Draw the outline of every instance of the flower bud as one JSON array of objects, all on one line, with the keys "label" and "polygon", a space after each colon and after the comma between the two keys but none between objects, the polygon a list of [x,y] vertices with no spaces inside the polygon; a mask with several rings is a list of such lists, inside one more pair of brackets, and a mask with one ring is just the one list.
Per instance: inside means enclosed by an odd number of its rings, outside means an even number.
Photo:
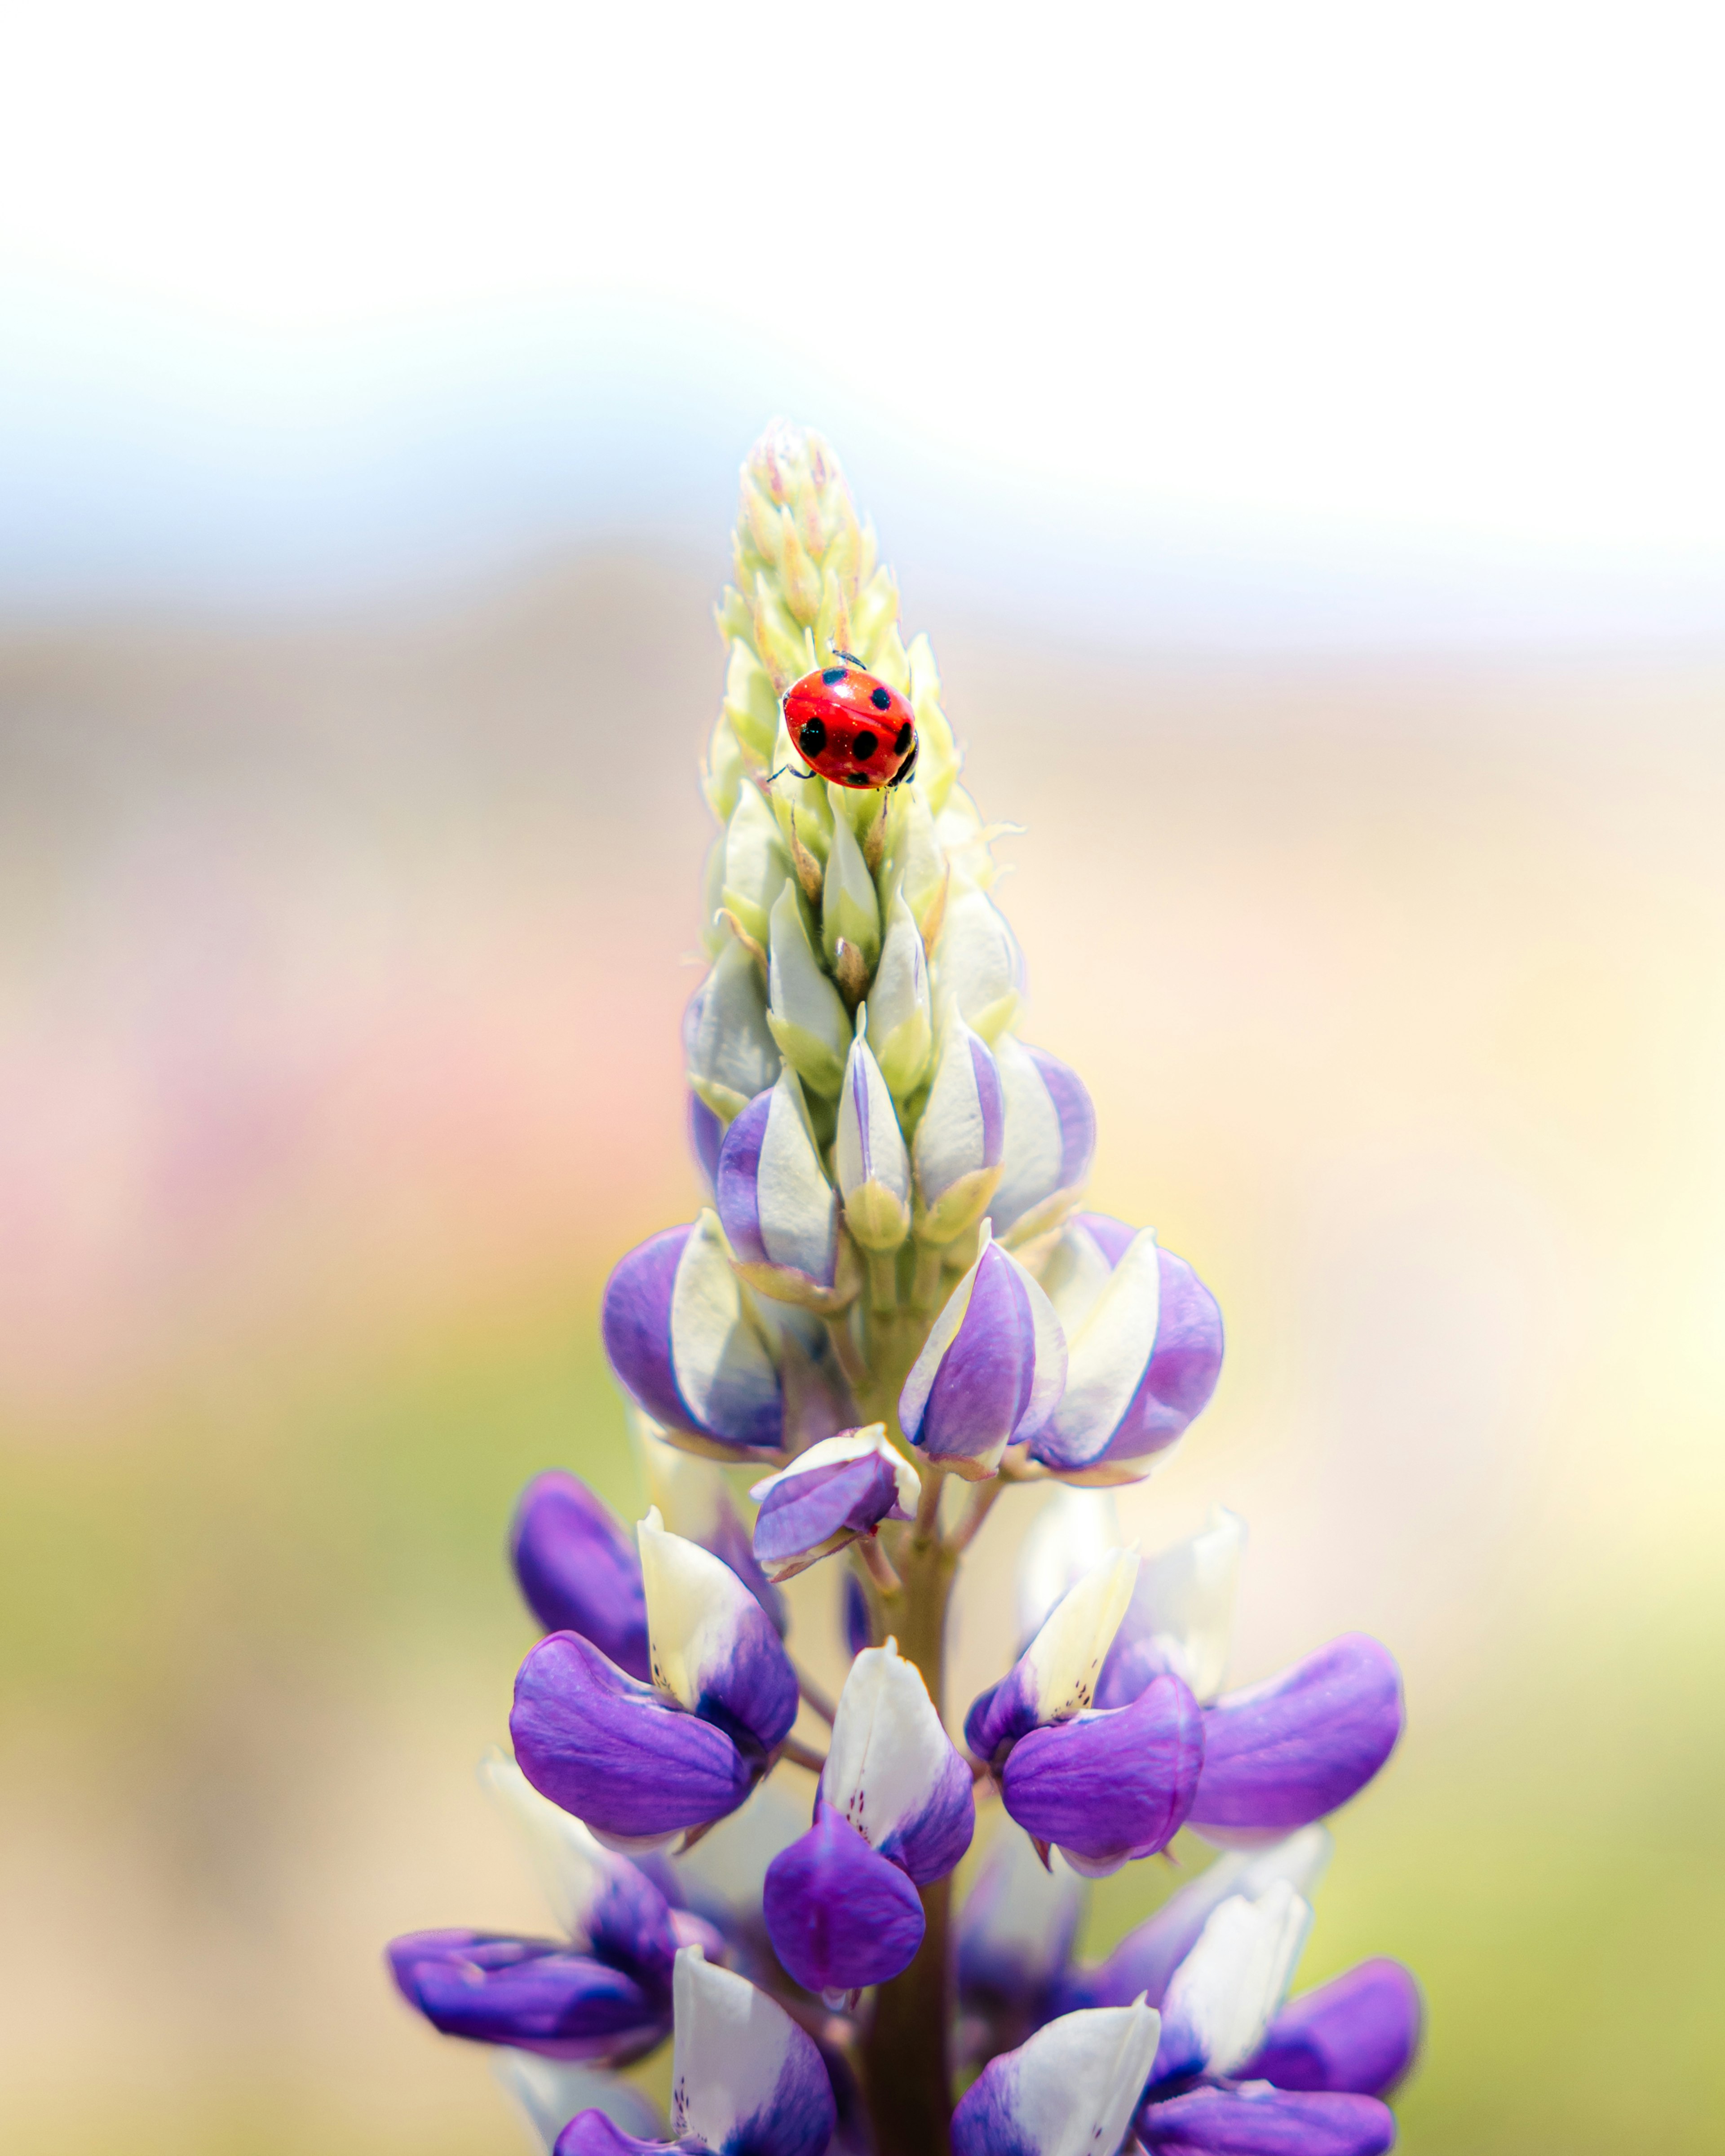
[{"label": "flower bud", "polygon": [[932,1000],[926,953],[914,916],[901,895],[895,894],[887,906],[885,938],[869,993],[867,1027],[870,1045],[894,1097],[902,1101],[915,1091],[927,1071],[932,1045]]},{"label": "flower bud", "polygon": [[791,863],[771,808],[754,785],[745,786],[724,834],[721,874],[717,903],[731,912],[755,942],[763,947],[768,944],[771,910],[791,875]]},{"label": "flower bud", "polygon": [[1220,1315],[1214,1299],[1185,1261],[1158,1250],[1153,1230],[1137,1233],[1106,1216],[1084,1213],[1070,1221],[1042,1272],[1044,1284],[1068,1334],[1070,1367],[1066,1392],[1033,1450],[1033,1457],[1063,1480],[1103,1484],[1140,1480],[1208,1402],[1219,1373],[1223,1347]]},{"label": "flower bud", "polygon": [[739,1274],[762,1293],[825,1312],[843,1309],[854,1297],[860,1277],[854,1261],[844,1265],[837,1195],[828,1182],[796,1072],[788,1068],[773,1086],[737,1116],[725,1137],[716,1179],[717,1210]]},{"label": "flower bud", "polygon": [[768,1025],[784,1059],[815,1091],[829,1098],[839,1091],[852,1033],[851,1021],[836,987],[820,965],[811,945],[795,889],[788,884],[777,900],[770,918]]},{"label": "flower bud", "polygon": [[993,1056],[983,1043],[949,1008],[944,1015],[935,1075],[911,1147],[922,1211],[916,1224],[918,1236],[934,1245],[950,1242],[981,1217],[999,1179],[1003,1139],[1003,1111],[999,1080]]},{"label": "flower bud", "polygon": [[[879,902],[874,882],[848,814],[835,810],[831,841],[826,861],[822,911],[822,942],[829,963],[836,966],[841,939],[858,951],[865,967],[871,970],[880,950],[881,935]],[[841,804],[847,813],[851,804],[847,801]]]},{"label": "flower bud", "polygon": [[935,983],[941,995],[952,997],[966,1024],[990,1044],[1011,1024],[1022,998],[1024,980],[1022,957],[1009,925],[992,901],[968,878],[954,873],[933,955]]},{"label": "flower bud", "polygon": [[851,1045],[839,1103],[834,1163],[850,1232],[861,1248],[885,1253],[897,1250],[909,1233],[911,1215],[910,1161],[889,1087],[863,1035],[867,1006],[860,1011],[858,1033]]},{"label": "flower bud", "polygon": [[1006,1446],[1035,1436],[1060,1398],[1067,1368],[1064,1339],[1049,1300],[1019,1261],[985,1237],[983,1248],[942,1307],[906,1381],[900,1401],[901,1422],[907,1439],[930,1458],[971,1481],[995,1474]]},{"label": "flower bud", "polygon": [[684,1021],[684,1047],[689,1083],[696,1094],[722,1122],[728,1123],[750,1100],[776,1081],[782,1059],[768,1020],[766,998],[757,965],[744,946],[732,938],[721,948],[708,975],[688,1007]]},{"label": "flower bud", "polygon": [[996,1233],[1020,1246],[1056,1224],[1077,1199],[1089,1175],[1096,1137],[1095,1116],[1088,1092],[1074,1070],[1057,1059],[1004,1034],[995,1043],[994,1052],[1003,1097],[1003,1155],[1001,1179],[989,1204],[989,1215]]},{"label": "flower bud", "polygon": [[602,1308],[602,1333],[608,1358],[620,1383],[647,1415],[679,1440],[719,1458],[744,1459],[776,1453],[783,1441],[783,1408],[778,1374],[765,1344],[744,1312],[742,1293],[714,1214],[704,1211],[696,1224],[662,1232],[629,1253],[615,1268],[606,1286]]},{"label": "flower bud", "polygon": [[753,1486],[751,1493],[761,1504],[753,1533],[753,1556],[773,1582],[785,1580],[863,1536],[872,1535],[883,1520],[913,1518],[922,1488],[916,1473],[888,1441],[883,1424],[877,1424],[818,1443],[778,1474]]}]

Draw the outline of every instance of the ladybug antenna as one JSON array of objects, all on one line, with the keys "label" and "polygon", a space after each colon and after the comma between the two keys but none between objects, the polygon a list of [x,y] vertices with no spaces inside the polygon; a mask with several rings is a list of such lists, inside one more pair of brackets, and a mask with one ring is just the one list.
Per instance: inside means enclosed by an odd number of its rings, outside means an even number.
[{"label": "ladybug antenna", "polygon": [[834,655],[862,670],[863,662],[853,654],[839,648],[834,644],[829,644]]}]

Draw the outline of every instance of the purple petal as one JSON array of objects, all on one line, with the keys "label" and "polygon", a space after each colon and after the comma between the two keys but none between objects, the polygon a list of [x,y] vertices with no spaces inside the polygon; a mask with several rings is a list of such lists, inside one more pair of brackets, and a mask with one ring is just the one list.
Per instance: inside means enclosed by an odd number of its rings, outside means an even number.
[{"label": "purple petal", "polygon": [[1036,1065],[1055,1110],[1060,1127],[1062,1149],[1059,1188],[1070,1189],[1083,1183],[1089,1174],[1096,1142],[1096,1118],[1090,1095],[1075,1070],[1057,1058],[1039,1049],[1028,1048],[1026,1051]]},{"label": "purple petal", "polygon": [[900,1654],[891,1639],[880,1648],[865,1650],[854,1660],[838,1702],[819,1794],[875,1848],[922,1887],[947,1875],[962,1858],[974,1834],[974,1800],[971,1771],[956,1751],[931,1701],[922,1674]]},{"label": "purple petal", "polygon": [[1036,1374],[1035,1328],[1026,1283],[1007,1253],[991,1244],[982,1254],[962,1320],[935,1367],[932,1383],[922,1392],[923,1371],[913,1368],[900,1404],[903,1427],[911,1441],[932,1459],[993,1461],[1010,1441],[1029,1409]]},{"label": "purple petal", "polygon": [[521,1493],[511,1534],[511,1556],[523,1595],[545,1631],[572,1630],[591,1640],[610,1661],[642,1681],[649,1678],[644,1600],[634,1537],[583,1481],[565,1471],[552,1469],[536,1477]]},{"label": "purple petal", "polygon": [[1032,1835],[1096,1865],[1111,1864],[1153,1853],[1171,1840],[1190,1810],[1204,1758],[1203,1721],[1191,1694],[1178,1677],[1158,1677],[1132,1706],[1111,1713],[1090,1712],[1023,1737],[1009,1754],[1002,1778],[1006,1810]]},{"label": "purple petal", "polygon": [[677,1390],[671,1365],[670,1313],[677,1265],[693,1229],[683,1224],[649,1238],[621,1259],[606,1283],[602,1309],[602,1334],[606,1353],[620,1383],[653,1419],[669,1428],[704,1434]]},{"label": "purple petal", "polygon": [[780,1961],[793,1979],[813,1992],[849,1990],[888,1980],[909,1965],[922,1940],[926,1924],[920,1897],[903,1871],[880,1853],[829,1804],[817,1799],[815,1823],[797,1842],[774,1859],[768,1871],[762,1901],[768,1930]]},{"label": "purple petal", "polygon": [[564,2128],[554,2143],[552,2156],[665,2156],[676,2144],[658,2140],[642,2140],[631,2136],[614,2124],[602,2110],[592,2109],[577,2114]]},{"label": "purple petal", "polygon": [[759,1219],[757,1181],[760,1158],[773,1098],[772,1089],[759,1094],[735,1117],[725,1135],[715,1180],[716,1209],[726,1237],[739,1260],[758,1264],[770,1262]]},{"label": "purple petal", "polygon": [[1089,1175],[1096,1127],[1090,1096],[1075,1071],[1050,1055],[1014,1042],[1010,1048],[999,1043],[994,1052],[1002,1078],[1004,1127],[1003,1177],[988,1209],[997,1233],[1003,1234],[1060,1193],[1070,1193]]},{"label": "purple petal", "polygon": [[982,1117],[982,1145],[981,1166],[990,1168],[1000,1163],[1004,1148],[1004,1114],[1001,1085],[993,1057],[979,1037],[973,1034],[968,1038],[978,1101]]},{"label": "purple petal", "polygon": [[1274,2021],[1260,2051],[1241,2071],[1241,2078],[1268,2081],[1284,2089],[1383,2097],[1404,2078],[1418,2053],[1424,2017],[1420,1991],[1410,1972],[1393,1959],[1380,1958],[1366,1961],[1326,1984],[1293,1999]]},{"label": "purple petal", "polygon": [[[716,1225],[707,1214],[703,1223],[676,1227],[650,1238],[620,1260],[606,1283],[602,1309],[602,1332],[606,1353],[618,1379],[641,1408],[662,1427],[747,1453],[776,1451],[783,1440],[783,1391],[762,1349],[739,1319],[727,1328],[709,1291],[689,1299],[682,1274],[691,1260],[703,1281],[702,1266],[724,1266]],[[686,1317],[691,1309],[701,1322],[691,1331]],[[731,1293],[736,1291],[726,1269],[722,1276]]]},{"label": "purple petal", "polygon": [[1173,2156],[1384,2156],[1395,2141],[1394,2118],[1384,2105],[1363,2096],[1287,2093],[1261,2083],[1235,2089],[1204,2088],[1146,2107],[1138,2121],[1138,2135],[1145,2148]]},{"label": "purple petal", "polygon": [[549,1636],[530,1653],[517,1676],[510,1726],[517,1761],[533,1787],[598,1832],[630,1839],[663,1836],[725,1816],[742,1803],[753,1784],[761,1761],[746,1758],[726,1732],[667,1702],[659,1692],[628,1677],[577,1634],[564,1632]]},{"label": "purple petal", "polygon": [[670,2030],[670,1978],[650,1983],[552,1942],[462,1931],[432,1931],[407,1936],[392,1942],[388,1956],[398,1989],[440,2032],[472,2041],[515,2046],[561,2058],[624,2061],[655,2046]]},{"label": "purple petal", "polygon": [[1088,1211],[1073,1214],[1070,1224],[1087,1231],[1099,1247],[1111,1268],[1117,1265],[1138,1232],[1135,1228],[1111,1216]]},{"label": "purple petal", "polygon": [[1357,1794],[1383,1766],[1400,1735],[1404,1713],[1399,1675],[1394,1660],[1378,1643],[1365,1635],[1348,1634],[1265,1684],[1227,1696],[1204,1713],[1204,1765],[1190,1822],[1200,1830],[1250,1835],[1287,1832],[1327,1814]]},{"label": "purple petal", "polygon": [[691,1092],[689,1098],[689,1135],[697,1165],[710,1191],[715,1188],[720,1153],[726,1127],[716,1114],[696,1095]]},{"label": "purple petal", "polygon": [[754,1527],[753,1551],[762,1564],[774,1568],[824,1548],[836,1538],[870,1532],[885,1518],[904,1516],[898,1505],[897,1484],[890,1464],[878,1454],[790,1476],[776,1482],[762,1501]]},{"label": "purple petal", "polygon": [[842,1609],[842,1618],[847,1650],[852,1658],[872,1644],[872,1620],[865,1589],[853,1573],[847,1572],[845,1578]]}]

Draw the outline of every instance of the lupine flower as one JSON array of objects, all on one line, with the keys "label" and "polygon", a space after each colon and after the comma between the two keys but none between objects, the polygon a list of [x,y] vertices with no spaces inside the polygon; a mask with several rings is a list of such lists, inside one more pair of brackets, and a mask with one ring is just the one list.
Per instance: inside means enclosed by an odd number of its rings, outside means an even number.
[{"label": "lupine flower", "polygon": [[1074,1070],[1045,1051],[1028,1047],[1004,1034],[994,1042],[994,1056],[1002,1088],[1004,1126],[1002,1176],[988,1209],[996,1234],[1022,1245],[1055,1225],[1076,1201],[1089,1176],[1096,1140],[1095,1115],[1088,1092]]},{"label": "lupine flower", "polygon": [[1217,1506],[1202,1531],[1142,1561],[1132,1599],[1102,1671],[1097,1692],[1098,1706],[1127,1705],[1156,1675],[1178,1675],[1202,1706],[1214,1702],[1224,1683],[1230,1647],[1240,1563],[1246,1534],[1243,1521]]},{"label": "lupine flower", "polygon": [[991,2061],[960,2102],[952,2117],[953,2156],[1083,2156],[1117,2148],[1130,2124],[1155,2054],[1159,2030],[1159,2015],[1141,2003],[1129,2007],[1075,2013],[1045,2026],[1022,2046]]},{"label": "lupine flower", "polygon": [[1053,1413],[1066,1379],[1067,1361],[1064,1336],[1046,1296],[1018,1260],[990,1240],[985,1229],[979,1255],[949,1296],[906,1381],[898,1407],[906,1438],[932,1461],[973,1481],[995,1474],[1008,1446],[1034,1439]]},{"label": "lupine flower", "polygon": [[868,1037],[880,1070],[895,1097],[903,1101],[913,1094],[927,1071],[932,1045],[932,995],[925,949],[916,919],[901,892],[896,891],[888,904],[881,952],[869,992]]},{"label": "lupine flower", "polygon": [[1184,1261],[1158,1249],[1153,1230],[1137,1232],[1102,1215],[1083,1213],[1070,1222],[1041,1278],[1067,1334],[1070,1370],[1065,1394],[1033,1450],[1033,1457],[1065,1480],[1104,1484],[1141,1480],[1156,1456],[1175,1441],[1211,1397],[1223,1355],[1221,1321],[1214,1300]]},{"label": "lupine flower", "polygon": [[[752,1529],[740,1517],[722,1466],[710,1458],[672,1444],[649,1417],[632,1407],[629,1427],[646,1485],[649,1505],[657,1509],[665,1527],[720,1558],[749,1589],[783,1637],[788,1624],[783,1598],[765,1576],[752,1552]],[[639,1570],[639,1558],[632,1541],[631,1553]],[[631,1674],[651,1676],[649,1669]]]},{"label": "lupine flower", "polygon": [[993,1058],[982,1040],[950,1009],[942,1022],[937,1059],[928,1098],[916,1127],[911,1152],[921,1208],[917,1233],[931,1244],[949,1243],[981,1217],[999,1179],[1004,1132],[1001,1088]]},{"label": "lupine flower", "polygon": [[706,1964],[699,1947],[690,1947],[677,1955],[674,1981],[675,2035],[672,2072],[672,2143],[638,2141],[597,2110],[577,2115],[557,2139],[554,2156],[638,2156],[670,2146],[685,2151],[712,2150],[716,2156],[824,2156],[838,2116],[828,2071],[814,2044],[778,2005],[738,1974]]},{"label": "lupine flower", "polygon": [[721,950],[708,976],[689,1004],[684,1020],[684,1047],[689,1083],[696,1097],[723,1123],[727,1123],[749,1101],[775,1081],[781,1066],[781,1053],[768,1023],[766,995],[757,964],[742,945],[732,939]]},{"label": "lupine flower", "polygon": [[727,1815],[747,1798],[796,1717],[798,1681],[771,1622],[729,1568],[696,1545],[665,1532],[655,1511],[639,1528],[653,1676],[651,1686],[634,1681],[576,1633],[552,1634],[530,1653],[517,1676],[511,1728],[517,1759],[531,1784],[615,1846],[633,1850],[656,1847]]},{"label": "lupine flower", "polygon": [[886,1439],[884,1425],[878,1424],[816,1444],[778,1475],[754,1486],[750,1494],[761,1502],[754,1528],[753,1554],[771,1580],[783,1581],[877,1528],[885,1520],[912,1518],[922,1488],[916,1472]]},{"label": "lupine flower", "polygon": [[968,1847],[975,1825],[972,1778],[936,1716],[921,1676],[891,1641],[857,1655],[841,1692],[810,1831],[775,1860],[766,1877],[765,1907],[769,1933],[787,1971],[811,1990],[843,1993],[892,1977],[910,1963],[923,1935],[923,1914],[915,1888],[947,1876]]},{"label": "lupine flower", "polygon": [[889,1086],[859,1026],[859,1032],[850,1050],[839,1105],[834,1162],[849,1230],[858,1244],[869,1251],[891,1254],[904,1242],[911,1225],[911,1164]]},{"label": "lupine flower", "polygon": [[841,947],[848,947],[863,971],[872,969],[881,949],[880,909],[874,880],[847,817],[835,816],[825,867],[822,911],[822,943],[829,963],[842,973]]},{"label": "lupine flower", "polygon": [[563,2127],[578,2112],[597,2108],[626,2133],[651,2139],[662,2130],[663,2119],[649,2099],[629,2082],[602,2070],[508,2047],[498,2047],[492,2054],[493,2071],[549,2156]]},{"label": "lupine flower", "polygon": [[957,1982],[961,2015],[961,2051],[964,2056],[988,2056],[1014,2046],[1057,2011],[1050,2003],[1065,1971],[1086,1900],[1086,1883],[1061,1861],[1044,1866],[1029,1837],[1010,1824],[995,1835],[960,1913],[957,1934]]},{"label": "lupine flower", "polygon": [[993,1042],[1010,1024],[1019,1008],[1024,985],[1023,959],[1012,931],[993,902],[966,876],[956,874],[952,880],[934,957],[935,987],[938,993],[952,997],[965,1024],[984,1040]]},{"label": "lupine flower", "polygon": [[668,1433],[723,1459],[768,1456],[778,1451],[783,1438],[783,1404],[779,1377],[762,1335],[752,1323],[716,1217],[705,1211],[693,1225],[673,1229],[652,1237],[619,1262],[606,1284],[602,1313],[603,1343],[614,1372],[637,1404]]},{"label": "lupine flower", "polygon": [[725,1136],[716,1179],[718,1216],[738,1272],[749,1285],[780,1301],[797,1302],[822,1312],[842,1309],[854,1296],[860,1281],[853,1255],[840,1233],[839,1199],[826,1175],[798,1079],[788,1068],[772,1087],[739,1112]]},{"label": "lupine flower", "polygon": [[715,906],[730,916],[757,947],[764,948],[768,940],[770,912],[792,875],[792,865],[770,806],[755,788],[741,788],[737,806],[715,850],[718,886],[714,896]]},{"label": "lupine flower", "polygon": [[1114,1551],[1064,1596],[1009,1675],[973,1702],[964,1727],[968,1748],[999,1779],[1006,1810],[1039,1843],[1056,1845],[1075,1869],[1096,1876],[1165,1847],[1191,1810],[1203,1755],[1202,1727],[1196,1703],[1178,1676],[1158,1676],[1127,1707],[1106,1712],[1091,1707],[1101,1668],[1129,1601],[1138,1564],[1135,1552]]},{"label": "lupine flower", "polygon": [[650,1675],[644,1594],[634,1539],[594,1492],[567,1471],[552,1470],[535,1477],[521,1494],[511,1535],[511,1556],[523,1595],[545,1630],[579,1632],[629,1675],[645,1681]]},{"label": "lupine flower", "polygon": [[1379,1957],[1358,1965],[1330,1982],[1294,1999],[1272,2022],[1260,2048],[1241,2070],[1242,2078],[1266,2080],[1286,2090],[1385,2097],[1404,2080],[1419,2051],[1424,2008],[1417,1983],[1401,1963]]},{"label": "lupine flower", "polygon": [[783,1058],[815,1092],[829,1098],[838,1092],[852,1030],[845,1005],[831,978],[823,970],[808,931],[798,893],[788,885],[773,906],[770,923],[768,1024]]}]

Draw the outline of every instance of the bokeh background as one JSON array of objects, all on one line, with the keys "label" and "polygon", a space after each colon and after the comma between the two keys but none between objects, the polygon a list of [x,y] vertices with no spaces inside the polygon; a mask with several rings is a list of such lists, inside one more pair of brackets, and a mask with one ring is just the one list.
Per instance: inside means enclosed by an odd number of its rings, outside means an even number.
[{"label": "bokeh background", "polygon": [[[501,1554],[511,1497],[530,1471],[564,1462],[634,1504],[621,1414],[596,1349],[598,1290],[623,1248],[691,1210],[675,1025],[696,978],[700,753],[720,690],[717,595],[741,454],[777,410],[828,431],[938,653],[983,813],[1023,825],[1001,894],[1029,958],[1032,1036],[1083,1070],[1100,1114],[1095,1201],[1158,1229],[1219,1293],[1231,1344],[1216,1404],[1129,1513],[1152,1545],[1222,1500],[1252,1527],[1236,1671],[1249,1681],[1353,1625],[1389,1640],[1408,1673],[1410,1732],[1383,1781],[1343,1816],[1304,1977],[1390,1950],[1427,1984],[1430,2045],[1402,2117],[1420,2156],[1715,2148],[1720,2113],[1725,1347],[1725,336],[1717,20],[1702,8],[1119,8],[79,6],[5,13],[0,85],[0,2139],[18,2156],[486,2156],[523,2145],[477,2054],[432,2038],[388,1994],[377,1948],[403,1928],[535,1917],[471,1777],[529,1635]],[[1003,1504],[979,1547],[994,1576],[961,1614],[959,1698],[988,1671],[1019,1514]],[[1143,1866],[1096,1897],[1090,1937],[1106,1944],[1169,1887]],[[800,1592],[817,1658],[837,1647],[819,1573]]]}]

